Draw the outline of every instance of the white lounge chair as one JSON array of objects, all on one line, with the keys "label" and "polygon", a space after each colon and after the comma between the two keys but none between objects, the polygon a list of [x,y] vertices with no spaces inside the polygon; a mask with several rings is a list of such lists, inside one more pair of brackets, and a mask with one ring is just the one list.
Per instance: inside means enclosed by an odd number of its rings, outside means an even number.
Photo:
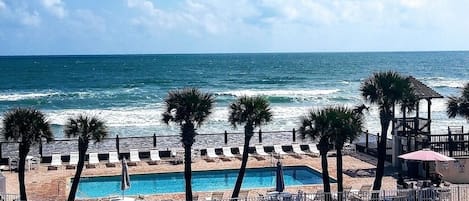
[{"label": "white lounge chair", "polygon": [[232,147],[222,147],[223,155],[228,158],[232,158],[236,156],[232,153],[231,148]]},{"label": "white lounge chair", "polygon": [[74,165],[75,167],[78,163],[79,157],[79,153],[77,152],[70,152],[70,156],[69,165]]},{"label": "white lounge chair", "polygon": [[137,162],[141,161],[139,155],[139,151],[136,149],[130,149],[130,162]]},{"label": "white lounge chair", "polygon": [[69,163],[70,164],[66,165],[66,169],[75,169],[75,168],[78,163],[79,157],[79,153],[77,152],[70,152],[70,158]]},{"label": "white lounge chair", "polygon": [[119,163],[119,159],[118,154],[116,151],[110,151],[109,154],[108,162],[111,163]]},{"label": "white lounge chair", "polygon": [[295,144],[297,143],[293,144],[292,145],[292,149],[294,154],[298,155],[302,155],[306,154],[305,152],[301,150],[300,144]]},{"label": "white lounge chair", "polygon": [[85,166],[88,168],[95,168],[99,163],[98,153],[89,153],[88,156],[89,156],[88,160],[88,164]]},{"label": "white lounge chair", "polygon": [[116,163],[117,164],[120,162],[119,159],[118,153],[115,151],[110,151],[108,155],[109,156],[108,159],[108,163],[106,163],[106,167],[116,167]]},{"label": "white lounge chair", "polygon": [[258,144],[259,145],[255,145],[255,148],[257,155],[262,156],[269,156],[269,154],[268,154],[264,151],[264,147],[262,145]]},{"label": "white lounge chair", "polygon": [[213,160],[218,159],[218,155],[215,153],[215,149],[213,148],[208,148],[206,149],[207,153],[207,156],[209,160],[211,159]]},{"label": "white lounge chair", "polygon": [[53,170],[57,170],[59,166],[63,165],[62,164],[61,155],[60,153],[53,153],[52,156],[51,163],[49,167],[47,168],[50,170],[55,169]]},{"label": "white lounge chair", "polygon": [[161,161],[161,159],[159,155],[159,150],[155,149],[151,149],[153,150],[150,150],[150,160],[149,164],[152,165],[158,164],[159,161]]},{"label": "white lounge chair", "polygon": [[283,151],[282,146],[280,145],[274,145],[274,152],[279,155],[281,156],[282,155],[286,155],[287,153]]},{"label": "white lounge chair", "polygon": [[311,155],[315,157],[321,156],[320,155],[320,153],[318,149],[317,148],[317,144],[308,144],[308,146],[310,154]]}]

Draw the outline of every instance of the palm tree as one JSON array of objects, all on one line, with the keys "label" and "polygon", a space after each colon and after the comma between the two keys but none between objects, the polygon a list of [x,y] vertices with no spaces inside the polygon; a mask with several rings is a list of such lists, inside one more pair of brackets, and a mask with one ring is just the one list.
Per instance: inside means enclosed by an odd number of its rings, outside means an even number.
[{"label": "palm tree", "polygon": [[324,188],[324,193],[331,193],[330,184],[328,168],[327,153],[330,149],[330,144],[332,133],[332,124],[334,120],[335,112],[333,107],[328,107],[323,109],[314,111],[315,110],[310,110],[306,116],[301,117],[301,125],[299,129],[299,132],[302,138],[310,137],[313,141],[319,140],[317,146],[319,150],[321,158],[322,176]]},{"label": "palm tree", "polygon": [[462,92],[461,97],[451,96],[448,101],[447,104],[447,113],[448,117],[453,118],[457,117],[455,116],[460,116],[465,118],[469,121],[469,83],[467,83],[464,87]]},{"label": "palm tree", "polygon": [[203,93],[196,88],[187,88],[187,89],[171,91],[168,94],[165,100],[166,105],[166,109],[163,115],[163,121],[168,125],[170,121],[179,124],[181,131],[181,141],[185,151],[184,158],[185,168],[184,173],[185,179],[186,201],[192,201],[191,175],[191,148],[195,140],[195,136],[197,135],[195,127],[200,127],[210,114],[214,103],[214,98],[212,94],[207,93]]},{"label": "palm tree", "polygon": [[336,117],[332,119],[331,126],[332,132],[330,136],[335,145],[336,150],[337,154],[337,162],[336,160],[337,168],[337,181],[339,196],[338,200],[342,200],[343,184],[343,173],[342,152],[345,142],[352,141],[358,137],[361,133],[363,126],[363,115],[362,110],[365,109],[362,105],[352,110],[345,107],[336,107],[331,110],[334,114],[332,114]]},{"label": "palm tree", "polygon": [[251,139],[254,134],[254,128],[260,126],[269,122],[272,120],[272,115],[270,105],[268,101],[265,97],[258,96],[252,97],[245,96],[241,96],[234,102],[230,105],[229,118],[228,120],[235,129],[239,125],[244,125],[244,131],[245,135],[244,142],[244,146],[241,165],[233,192],[231,197],[236,199],[239,195],[245,172],[248,158],[249,144]]},{"label": "palm tree", "polygon": [[391,121],[394,117],[394,105],[402,103],[404,107],[408,107],[410,112],[415,104],[411,100],[416,101],[413,89],[409,81],[405,78],[396,72],[389,71],[387,72],[380,72],[374,74],[363,82],[361,86],[361,95],[369,103],[378,105],[381,129],[381,135],[378,147],[378,161],[375,180],[374,179],[373,190],[380,190],[384,173],[384,164],[386,156],[387,140],[388,129]]},{"label": "palm tree", "polygon": [[86,153],[89,145],[90,140],[94,140],[96,142],[101,142],[108,134],[106,127],[104,122],[95,117],[91,117],[80,115],[75,118],[69,118],[64,130],[65,135],[69,138],[78,136],[78,142],[79,158],[76,171],[70,191],[68,201],[72,201],[75,200],[75,197],[81,175],[83,170]]},{"label": "palm tree", "polygon": [[53,134],[51,131],[50,126],[44,114],[36,109],[28,108],[18,108],[9,111],[4,114],[2,134],[6,140],[12,140],[19,143],[19,156],[18,177],[20,192],[20,200],[27,200],[25,185],[25,162],[31,146],[37,143],[41,143],[43,137],[49,142],[49,141],[53,140]]}]

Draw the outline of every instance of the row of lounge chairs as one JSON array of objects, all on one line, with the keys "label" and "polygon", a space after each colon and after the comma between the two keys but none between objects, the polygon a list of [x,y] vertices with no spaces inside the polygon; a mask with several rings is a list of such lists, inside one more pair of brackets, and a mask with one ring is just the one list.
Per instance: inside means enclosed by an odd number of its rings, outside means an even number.
[{"label": "row of lounge chairs", "polygon": [[[264,146],[258,144],[254,147],[256,152],[252,155],[257,158],[262,158],[268,156],[274,156],[281,157],[285,155],[294,155],[300,157],[303,155],[308,155],[313,157],[317,157],[321,154],[317,148],[316,144],[308,144],[308,150],[302,150],[300,144],[292,144],[292,152],[288,152],[284,151],[281,145],[273,145],[273,152],[269,153],[265,152]],[[207,148],[206,159],[211,160],[215,160],[219,158],[232,158],[236,156],[232,151],[232,147],[222,147],[222,155],[218,155],[215,150],[215,148]],[[241,156],[243,152],[244,147],[238,147],[238,151],[239,155],[238,156]],[[334,156],[336,152],[328,152],[328,156]]]},{"label": "row of lounge chairs", "polygon": [[[317,148],[316,144],[307,144],[308,150],[302,150],[300,144],[295,143],[290,146],[292,147],[291,152],[287,152],[283,150],[282,145],[273,145],[273,152],[269,153],[265,152],[264,146],[260,144],[255,144],[255,153],[250,154],[257,158],[259,157],[262,158],[268,156],[276,156],[281,157],[285,155],[293,155],[299,157],[303,155],[308,155],[314,157],[318,157],[320,154]],[[241,157],[243,151],[243,147],[237,147],[238,151],[238,154],[234,154],[231,147],[222,147],[222,155],[218,155],[215,150],[215,148],[206,148],[206,159],[211,160],[216,160],[220,158],[228,158]],[[139,151],[136,149],[129,149],[129,166],[136,165],[136,163],[141,161],[139,155]],[[157,164],[162,160],[160,156],[160,151],[156,149],[152,149],[150,152],[150,160],[146,161],[151,165]],[[87,168],[91,168],[94,167],[100,163],[100,161],[98,157],[98,153],[88,153],[88,159]],[[109,152],[108,163],[105,165],[109,167],[114,167],[119,161],[119,154],[115,151]],[[61,154],[59,153],[52,154],[52,158],[50,166],[57,167],[62,166]],[[70,152],[70,159],[67,168],[74,168],[78,163],[78,152]],[[332,156],[336,153],[332,152],[328,152],[328,156]],[[173,152],[172,156],[175,156]]]}]

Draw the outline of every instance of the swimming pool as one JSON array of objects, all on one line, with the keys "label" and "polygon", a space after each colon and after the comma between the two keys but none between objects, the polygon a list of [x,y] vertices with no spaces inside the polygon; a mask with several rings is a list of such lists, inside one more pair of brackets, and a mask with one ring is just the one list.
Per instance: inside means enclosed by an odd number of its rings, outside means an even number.
[{"label": "swimming pool", "polygon": [[[176,173],[139,174],[130,176],[131,188],[125,191],[125,195],[139,195],[160,194],[184,192],[184,172],[178,172]],[[232,169],[229,170],[194,171],[192,175],[192,185],[193,191],[212,191],[229,190],[233,189],[235,184],[239,169]],[[80,198],[93,198],[108,197],[112,195],[117,195],[121,194],[120,187],[120,175],[116,176],[86,177],[80,179],[77,195]],[[285,186],[318,184],[322,184],[322,177],[320,173],[306,166],[286,166],[284,169]],[[243,189],[266,188],[271,188],[275,187],[275,167],[267,168],[248,168],[244,177],[242,187]],[[335,182],[332,178],[330,182]]]}]

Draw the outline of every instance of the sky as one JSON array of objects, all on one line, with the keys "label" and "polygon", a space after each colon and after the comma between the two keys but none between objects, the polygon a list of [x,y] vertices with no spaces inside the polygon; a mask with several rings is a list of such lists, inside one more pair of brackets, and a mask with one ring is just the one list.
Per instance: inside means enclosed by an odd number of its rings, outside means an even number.
[{"label": "sky", "polygon": [[469,50],[469,0],[0,0],[0,55],[97,54],[137,54],[182,53],[232,53],[255,52],[340,52],[373,51],[428,51]]}]

